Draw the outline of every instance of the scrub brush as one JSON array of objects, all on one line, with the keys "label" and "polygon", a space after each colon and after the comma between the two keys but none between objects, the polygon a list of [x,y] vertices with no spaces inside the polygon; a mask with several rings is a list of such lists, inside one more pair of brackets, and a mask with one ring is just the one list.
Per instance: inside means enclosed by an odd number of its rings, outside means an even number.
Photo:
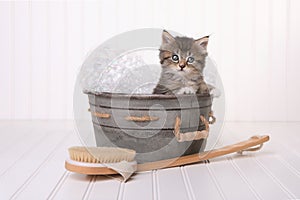
[{"label": "scrub brush", "polygon": [[80,162],[97,163],[113,163],[120,162],[124,160],[128,162],[130,162],[134,160],[136,152],[134,150],[122,148],[104,147],[88,147],[76,146],[68,148],[70,159]]},{"label": "scrub brush", "polygon": [[65,162],[65,168],[70,171],[82,174],[92,175],[99,174],[99,170],[104,175],[117,174],[117,173],[123,176],[125,182],[137,169],[137,164],[135,160],[134,160],[136,153],[134,150],[122,148],[106,147],[83,147],[75,146],[68,149],[69,153],[69,158]]}]

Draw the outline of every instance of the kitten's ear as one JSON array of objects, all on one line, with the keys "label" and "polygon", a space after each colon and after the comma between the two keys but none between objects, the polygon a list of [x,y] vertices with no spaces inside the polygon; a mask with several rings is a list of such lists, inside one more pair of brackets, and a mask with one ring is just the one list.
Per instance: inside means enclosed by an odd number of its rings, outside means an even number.
[{"label": "kitten's ear", "polygon": [[173,42],[174,41],[174,37],[168,32],[165,30],[163,30],[162,35],[162,43],[168,44],[169,43]]},{"label": "kitten's ear", "polygon": [[206,37],[203,37],[199,39],[195,40],[195,43],[201,46],[206,50],[207,50],[208,40],[209,42],[209,36],[204,36]]}]

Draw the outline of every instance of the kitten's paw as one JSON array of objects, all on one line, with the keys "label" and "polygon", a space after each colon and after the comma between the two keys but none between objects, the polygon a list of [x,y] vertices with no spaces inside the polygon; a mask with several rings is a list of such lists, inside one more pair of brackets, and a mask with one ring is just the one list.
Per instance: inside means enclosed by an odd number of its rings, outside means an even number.
[{"label": "kitten's paw", "polygon": [[203,81],[202,83],[201,81],[199,88],[197,92],[199,94],[209,94],[210,92],[210,90],[207,84]]},{"label": "kitten's paw", "polygon": [[193,89],[195,88],[189,87],[183,87],[185,88],[181,88],[177,93],[178,94],[194,94],[197,92]]}]

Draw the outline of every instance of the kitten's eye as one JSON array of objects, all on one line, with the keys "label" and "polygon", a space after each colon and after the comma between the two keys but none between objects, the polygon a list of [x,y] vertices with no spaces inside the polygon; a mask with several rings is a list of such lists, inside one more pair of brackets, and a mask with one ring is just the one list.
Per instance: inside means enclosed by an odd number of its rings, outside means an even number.
[{"label": "kitten's eye", "polygon": [[194,58],[192,57],[188,57],[187,60],[188,63],[193,63],[194,62]]},{"label": "kitten's eye", "polygon": [[179,60],[179,59],[178,55],[172,55],[172,60],[176,62],[180,61]]}]

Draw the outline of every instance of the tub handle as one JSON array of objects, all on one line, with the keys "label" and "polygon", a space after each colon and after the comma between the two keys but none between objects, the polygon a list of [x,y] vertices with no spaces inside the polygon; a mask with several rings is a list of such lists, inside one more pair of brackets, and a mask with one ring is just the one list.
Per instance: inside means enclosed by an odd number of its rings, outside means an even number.
[{"label": "tub handle", "polygon": [[146,116],[140,116],[142,117],[136,116],[128,116],[124,118],[129,121],[140,122],[156,121],[159,120],[159,117],[153,116],[148,116],[144,115]]},{"label": "tub handle", "polygon": [[181,133],[180,131],[181,121],[180,117],[177,116],[175,122],[174,130],[173,132],[178,142],[191,141],[196,140],[205,139],[208,137],[209,133],[209,123],[202,114],[201,116],[200,114],[200,120],[204,123],[205,127],[205,129],[201,131],[197,131],[191,132]]},{"label": "tub handle", "polygon": [[87,110],[93,114],[91,115],[97,116],[95,117],[103,118],[107,119],[111,117],[111,115],[107,113],[103,113],[91,111],[90,109]]}]

